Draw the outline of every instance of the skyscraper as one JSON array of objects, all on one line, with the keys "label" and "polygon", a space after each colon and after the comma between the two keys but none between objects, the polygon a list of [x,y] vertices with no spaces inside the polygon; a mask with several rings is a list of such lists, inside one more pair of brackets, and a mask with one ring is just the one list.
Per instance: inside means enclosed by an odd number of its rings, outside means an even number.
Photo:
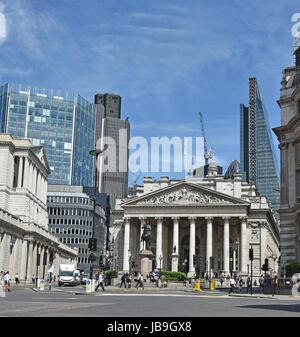
[{"label": "skyscraper", "polygon": [[128,146],[130,134],[130,124],[128,119],[122,120],[121,117],[121,96],[113,94],[97,94],[95,97],[95,105],[97,109],[96,141],[98,146],[103,148],[106,143],[108,145],[107,149],[103,156],[100,156],[98,184],[99,192],[108,194],[110,197],[111,208],[114,208],[116,198],[126,198],[128,193]]},{"label": "skyscraper", "polygon": [[27,138],[31,140],[34,145],[42,145],[46,151],[51,171],[49,178],[49,184],[68,184],[89,186],[93,186],[93,159],[88,152],[94,148],[95,140],[96,108],[89,102],[79,95],[69,91],[34,87],[27,85],[10,83],[0,87],[0,133],[7,133],[19,138]]},{"label": "skyscraper", "polygon": [[258,85],[256,78],[249,78],[249,107],[245,107],[242,103],[240,106],[240,152],[241,174],[246,181],[257,186],[258,190],[261,195],[266,195],[268,199],[272,204],[273,210],[278,211],[280,203],[278,164],[275,155],[275,151],[267,114]]},{"label": "skyscraper", "polygon": [[112,117],[120,119],[121,117],[121,97],[122,96],[114,94],[107,93],[103,94],[96,94],[95,97],[95,104],[102,104],[105,108],[105,117]]}]

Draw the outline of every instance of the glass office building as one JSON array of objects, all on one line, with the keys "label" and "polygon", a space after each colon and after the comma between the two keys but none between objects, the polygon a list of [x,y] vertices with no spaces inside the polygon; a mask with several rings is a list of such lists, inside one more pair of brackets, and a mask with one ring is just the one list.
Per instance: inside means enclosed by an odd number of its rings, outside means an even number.
[{"label": "glass office building", "polygon": [[245,107],[244,105],[240,105],[240,155],[241,173],[245,181],[256,185],[260,194],[265,195],[272,204],[273,209],[277,211],[280,205],[279,176],[278,162],[275,156],[275,150],[267,114],[256,78],[249,78],[249,107]]},{"label": "glass office building", "polygon": [[96,107],[79,95],[69,91],[34,87],[26,85],[9,83],[0,87],[0,133],[8,133],[15,137],[26,138],[30,139],[34,145],[42,145],[46,151],[51,172],[49,176],[49,184],[65,184],[93,186],[93,158],[88,152],[94,148],[95,139]]}]

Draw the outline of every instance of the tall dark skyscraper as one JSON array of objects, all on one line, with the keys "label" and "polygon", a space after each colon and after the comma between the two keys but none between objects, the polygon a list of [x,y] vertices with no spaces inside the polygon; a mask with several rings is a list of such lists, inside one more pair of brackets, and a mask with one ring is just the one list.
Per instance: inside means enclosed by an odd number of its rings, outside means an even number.
[{"label": "tall dark skyscraper", "polygon": [[256,78],[249,78],[249,107],[245,107],[242,103],[240,106],[240,156],[241,172],[243,179],[250,183],[256,185],[260,194],[265,195],[272,204],[273,210],[278,211],[280,204],[279,181],[279,175],[278,164],[275,155],[275,150],[267,115],[263,102]]},{"label": "tall dark skyscraper", "polygon": [[128,156],[129,154],[128,145],[130,137],[130,124],[128,119],[122,120],[121,117],[121,96],[113,94],[97,94],[95,97],[95,105],[97,109],[96,142],[98,147],[103,147],[108,138],[116,145],[109,144],[107,149],[103,156],[101,156],[98,171],[98,177],[97,182],[100,193],[107,193],[110,197],[110,203],[112,210],[114,207],[116,198],[126,198],[128,194]]},{"label": "tall dark skyscraper", "polygon": [[95,95],[95,104],[102,104],[105,108],[105,117],[112,117],[120,119],[121,117],[121,96],[114,94],[107,93],[103,94],[99,94]]},{"label": "tall dark skyscraper", "polygon": [[17,138],[25,138],[30,139],[33,145],[42,145],[46,152],[51,172],[48,179],[49,184],[68,184],[89,186],[93,186],[93,178],[94,162],[92,157],[88,152],[94,148],[95,139],[96,109],[93,104],[89,102],[79,95],[72,92],[63,90],[42,88],[26,85],[9,83],[0,87],[0,133],[8,133]]}]

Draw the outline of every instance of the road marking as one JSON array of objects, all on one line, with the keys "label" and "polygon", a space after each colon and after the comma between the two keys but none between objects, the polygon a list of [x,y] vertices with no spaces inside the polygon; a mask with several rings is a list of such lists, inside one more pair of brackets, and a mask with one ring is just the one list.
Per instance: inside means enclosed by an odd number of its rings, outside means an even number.
[{"label": "road marking", "polygon": [[113,294],[105,293],[107,294],[102,294],[96,295],[94,295],[98,297],[101,296],[142,296],[148,296],[154,297],[152,296],[163,297],[167,297],[165,296],[172,297],[179,297],[192,298],[190,297],[197,298],[221,298],[228,297],[228,295],[213,295],[215,296],[207,295],[189,295],[171,294],[147,294],[143,293],[129,294],[130,293],[124,294]]}]

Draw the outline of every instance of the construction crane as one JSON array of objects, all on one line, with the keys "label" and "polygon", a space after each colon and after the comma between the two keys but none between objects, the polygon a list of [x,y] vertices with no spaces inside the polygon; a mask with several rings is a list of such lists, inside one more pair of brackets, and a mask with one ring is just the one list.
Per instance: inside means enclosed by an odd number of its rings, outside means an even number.
[{"label": "construction crane", "polygon": [[204,139],[204,151],[205,165],[208,165],[208,160],[213,158],[213,150],[211,146],[208,151],[207,146],[207,142],[206,138],[204,124],[203,115],[200,111],[199,113],[199,116],[201,125],[202,135]]}]

